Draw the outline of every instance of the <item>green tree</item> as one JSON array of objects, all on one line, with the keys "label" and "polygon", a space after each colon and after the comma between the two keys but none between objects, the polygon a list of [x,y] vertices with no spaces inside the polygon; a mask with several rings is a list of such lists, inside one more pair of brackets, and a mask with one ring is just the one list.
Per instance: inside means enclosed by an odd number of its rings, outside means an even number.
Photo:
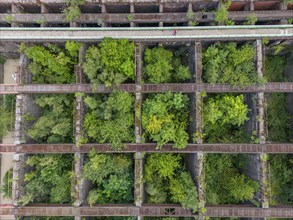
[{"label": "green tree", "polygon": [[234,204],[247,201],[252,201],[253,199],[254,193],[258,190],[259,186],[257,182],[248,177],[243,174],[240,174],[240,170],[242,169],[241,158],[237,156],[229,154],[209,154],[205,159],[205,177],[207,197],[207,203],[212,205],[221,204]]},{"label": "green tree", "polygon": [[285,155],[270,155],[269,157],[270,171],[270,183],[271,191],[270,204],[273,205],[292,205],[293,203],[293,191],[292,193],[293,185],[293,169],[292,171],[293,163],[293,156],[289,154]]},{"label": "green tree", "polygon": [[151,83],[165,83],[177,81],[183,81],[191,78],[188,65],[182,65],[182,59],[180,54],[176,56],[170,51],[162,47],[158,47],[151,49],[147,48],[144,55],[144,59],[145,65],[144,72],[147,78],[147,81]]},{"label": "green tree", "polygon": [[179,203],[185,208],[189,208],[197,212],[198,206],[197,190],[193,181],[190,174],[188,173],[183,165],[183,159],[182,155],[178,154],[150,154],[147,158],[144,171],[144,175],[146,184],[146,191],[148,195],[147,197],[148,203],[153,203],[157,204],[164,203]]},{"label": "green tree", "polygon": [[96,188],[90,191],[88,195],[88,203],[91,205],[97,204],[112,203],[133,203],[133,174],[133,162],[130,155],[124,154],[100,154],[93,150],[88,154],[89,158],[84,167],[83,176],[87,179],[91,180],[96,186]]},{"label": "green tree", "polygon": [[23,46],[22,49],[29,59],[33,60],[29,65],[28,69],[33,75],[33,83],[53,84],[71,83],[75,82],[75,75],[73,74],[74,70],[74,65],[78,63],[78,58],[79,48],[81,44],[74,42],[67,42],[64,49],[55,45],[41,46],[41,45],[29,47]]},{"label": "green tree", "polygon": [[25,174],[25,178],[24,195],[21,202],[20,200],[21,205],[25,205],[30,202],[39,203],[71,203],[71,194],[72,168],[73,156],[68,154],[47,154],[45,155],[39,155],[29,156],[29,157],[26,163],[30,171]]},{"label": "green tree", "polygon": [[130,42],[126,39],[116,40],[110,38],[106,38],[100,42],[98,46],[93,46],[88,49],[86,53],[86,60],[83,65],[84,70],[86,74],[90,80],[93,88],[97,88],[99,84],[104,83],[106,87],[110,87],[114,84],[118,85],[129,79],[134,80],[135,73],[134,56],[134,43]]},{"label": "green tree", "polygon": [[188,96],[180,93],[174,93],[169,92],[161,94],[154,94],[148,97],[145,101],[143,105],[142,118],[142,123],[144,131],[144,135],[152,140],[157,142],[157,149],[160,149],[165,144],[172,142],[174,143],[174,148],[185,148],[188,141],[187,125],[188,119]]},{"label": "green tree", "polygon": [[46,142],[47,143],[57,143],[72,142],[73,138],[72,136],[73,124],[73,96],[69,95],[60,94],[58,95],[44,95],[38,96],[36,100],[36,104],[40,106],[43,110],[42,115],[33,125],[28,131],[28,135],[34,140],[40,143]]},{"label": "green tree", "polygon": [[267,119],[268,135],[268,139],[271,141],[275,141],[280,142],[289,141],[290,139],[290,118],[287,111],[286,110],[285,105],[286,107],[286,95],[282,93],[273,93],[268,95],[267,102]]},{"label": "green tree", "polygon": [[246,136],[244,131],[239,127],[245,123],[248,119],[247,115],[249,110],[247,106],[244,102],[244,96],[242,95],[234,96],[236,95],[225,94],[227,95],[218,95],[214,97],[210,97],[204,104],[203,115],[204,113],[204,124],[206,140],[208,142],[215,143],[219,142],[223,143],[232,142],[247,142]]},{"label": "green tree", "polygon": [[1,191],[3,198],[11,198],[12,196],[12,190],[13,174],[13,169],[9,169],[11,170],[8,170],[5,174],[3,178],[3,184],[1,188]]},{"label": "green tree", "polygon": [[101,143],[110,143],[114,149],[122,149],[125,142],[134,142],[134,131],[133,127],[134,119],[134,113],[133,109],[134,105],[134,99],[132,95],[126,92],[119,91],[115,90],[109,95],[98,95],[94,97],[90,96],[85,98],[85,103],[89,108],[89,110],[85,117],[84,123],[84,127],[86,131],[88,136],[94,141]]},{"label": "green tree", "polygon": [[256,70],[254,62],[255,51],[253,46],[247,44],[242,46],[238,48],[236,43],[218,43],[211,46],[203,52],[203,60],[204,80],[209,83],[219,83],[230,84],[234,86],[248,86],[254,83],[258,82]]}]

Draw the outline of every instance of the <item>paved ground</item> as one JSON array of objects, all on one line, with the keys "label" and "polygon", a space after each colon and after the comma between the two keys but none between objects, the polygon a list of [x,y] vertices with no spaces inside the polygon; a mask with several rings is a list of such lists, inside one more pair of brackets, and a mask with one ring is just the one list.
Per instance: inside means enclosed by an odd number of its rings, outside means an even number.
[{"label": "paved ground", "polygon": [[[7,59],[4,65],[4,84],[15,84],[15,80],[12,78],[11,74],[13,74],[16,70],[19,61],[17,58],[16,60],[12,59]],[[0,183],[1,187],[3,183],[3,178],[6,172],[12,168],[13,164],[13,154],[2,154],[1,167]],[[8,144],[14,143],[13,131],[3,139],[3,143],[7,143]],[[12,204],[12,203],[11,199],[5,199],[2,197],[2,193],[0,193],[0,204]],[[0,220],[15,220],[14,216],[0,216]]]},{"label": "paved ground", "polygon": [[15,80],[12,78],[12,74],[17,71],[17,67],[19,64],[19,60],[17,59],[7,59],[4,65],[4,84],[15,84]]}]

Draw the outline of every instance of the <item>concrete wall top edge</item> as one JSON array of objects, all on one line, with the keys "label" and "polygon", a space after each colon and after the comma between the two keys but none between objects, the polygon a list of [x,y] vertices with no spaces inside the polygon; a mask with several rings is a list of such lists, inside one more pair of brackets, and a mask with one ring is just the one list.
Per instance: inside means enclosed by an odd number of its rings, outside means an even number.
[{"label": "concrete wall top edge", "polygon": [[[131,3],[138,4],[157,3],[189,3],[189,2],[193,3],[200,2],[204,2],[204,0],[86,0],[86,3],[96,3],[101,4],[105,3],[110,4],[127,4]],[[63,3],[66,1],[64,0],[1,0],[1,3],[7,3],[11,4],[15,3],[22,4],[37,4],[42,3],[46,4]],[[233,0],[233,2],[250,2],[250,0]],[[281,0],[257,0],[262,2],[265,1],[270,1],[281,2]],[[218,2],[220,0],[209,0],[212,1]]]}]

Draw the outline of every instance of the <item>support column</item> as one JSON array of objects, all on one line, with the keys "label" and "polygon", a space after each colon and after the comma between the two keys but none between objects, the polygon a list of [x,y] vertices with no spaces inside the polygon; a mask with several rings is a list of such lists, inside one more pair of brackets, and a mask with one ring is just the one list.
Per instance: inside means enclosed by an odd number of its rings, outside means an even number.
[{"label": "support column", "polygon": [[253,11],[254,11],[254,0],[250,0],[250,10]]},{"label": "support column", "polygon": [[[101,6],[101,12],[102,14],[106,14],[107,10],[106,11],[106,6],[107,5],[103,4]],[[103,20],[102,23],[102,27],[106,27],[107,26]]]},{"label": "support column", "polygon": [[[142,56],[143,48],[141,43],[137,43],[139,44],[136,44],[135,53],[136,75],[136,83],[135,104],[135,133],[136,143],[141,143],[142,141],[141,113],[142,103],[141,82],[142,76],[141,77],[142,71]],[[141,207],[140,206],[142,205],[144,197],[143,175],[143,163],[144,153],[135,153],[135,177],[134,190],[135,206]],[[139,215],[138,219],[143,219],[143,217]]]},{"label": "support column", "polygon": [[[48,6],[43,3],[41,3],[41,14],[47,14],[49,11]],[[41,25],[41,27],[46,27],[46,21],[45,21],[39,25]]]},{"label": "support column", "polygon": [[[187,13],[193,13],[192,4],[190,1],[188,4],[188,8]],[[192,22],[190,19],[188,22],[188,26],[192,26]]]},{"label": "support column", "polygon": [[[159,5],[159,13],[163,13],[163,5],[161,2]],[[159,27],[163,27],[163,22],[159,22]]]},{"label": "support column", "polygon": [[[130,12],[131,14],[135,13],[135,9],[134,4],[130,4]],[[130,21],[130,27],[135,27],[135,23],[132,21]]]},{"label": "support column", "polygon": [[[261,170],[261,182],[262,204],[262,208],[267,208],[269,207],[268,182],[268,157],[266,154],[262,153],[260,154]],[[258,133],[260,141],[260,144],[265,144],[266,142],[265,131],[265,127],[264,100],[264,92],[260,92],[257,94],[258,98],[258,120],[259,124],[258,129]],[[259,78],[263,78],[263,49],[261,40],[257,40],[256,42],[257,60],[257,73]]]}]

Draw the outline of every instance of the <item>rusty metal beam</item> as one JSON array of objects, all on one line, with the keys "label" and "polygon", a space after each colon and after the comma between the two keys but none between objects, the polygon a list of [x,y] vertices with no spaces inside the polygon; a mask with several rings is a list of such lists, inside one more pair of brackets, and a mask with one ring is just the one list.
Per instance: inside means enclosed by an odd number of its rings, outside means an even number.
[{"label": "rusty metal beam", "polygon": [[293,153],[293,143],[288,143],[280,144],[282,143],[268,144],[269,143],[263,144],[187,144],[186,149],[178,149],[172,148],[173,144],[166,144],[161,150],[156,150],[156,143],[134,144],[125,144],[125,148],[121,151],[113,150],[109,144],[84,144],[77,148],[76,148],[74,143],[71,144],[18,144],[20,145],[12,144],[0,144],[0,153],[24,153],[31,154],[54,153],[74,153],[78,152],[83,153],[88,153],[91,149],[95,149],[99,152],[104,153],[125,153],[148,152],[166,152],[189,153],[196,153],[200,152],[209,153],[267,153],[271,154],[284,153]]},{"label": "rusty metal beam", "polygon": [[[0,215],[35,216],[149,216],[174,217],[178,216],[187,217],[193,217],[198,216],[198,213],[193,213],[188,209],[184,209],[179,205],[170,204],[162,205],[143,205],[140,207],[136,207],[132,205],[99,205],[92,207],[75,207],[64,205],[54,205],[44,204],[42,205],[33,205],[24,207],[4,206],[0,207]],[[230,205],[232,206],[210,206],[206,207],[206,212],[205,216],[210,217],[264,217],[287,218],[293,218],[293,206],[274,207],[265,209],[248,206]]]},{"label": "rusty metal beam", "polygon": [[[149,93],[164,92],[169,91],[176,92],[191,93],[205,91],[209,93],[225,93],[229,92],[242,93],[263,92],[268,93],[276,92],[283,93],[293,93],[293,82],[274,82],[272,83],[268,83],[264,85],[254,85],[246,87],[234,87],[230,85],[226,84],[218,84],[196,83],[185,83],[163,84],[145,84],[141,85],[141,93]],[[112,88],[108,88],[101,84],[98,89],[93,91],[89,84],[39,84],[19,85],[8,85],[0,84],[0,94],[38,94],[71,93],[81,92],[86,93],[109,93],[113,91],[113,89],[119,89],[133,93],[137,92],[136,91],[136,84],[122,84],[119,86],[115,86]]]}]

